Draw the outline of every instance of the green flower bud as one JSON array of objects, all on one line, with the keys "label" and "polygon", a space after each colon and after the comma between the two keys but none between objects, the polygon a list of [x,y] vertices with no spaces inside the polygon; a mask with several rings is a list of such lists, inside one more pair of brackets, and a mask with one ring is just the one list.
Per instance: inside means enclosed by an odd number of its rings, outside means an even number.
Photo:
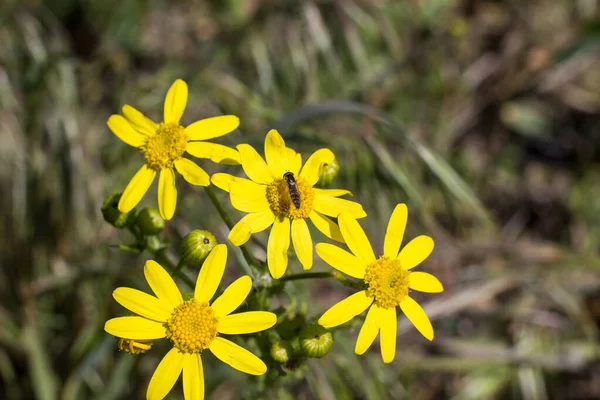
[{"label": "green flower bud", "polygon": [[198,265],[206,258],[211,251],[218,243],[214,235],[208,231],[204,230],[193,230],[184,237],[182,244],[181,253],[183,262],[187,264]]},{"label": "green flower bud", "polygon": [[136,213],[135,208],[127,213],[123,213],[118,210],[118,204],[122,194],[112,194],[106,198],[101,209],[102,214],[105,220],[116,228],[121,229],[125,228],[129,226],[135,221],[136,217]]},{"label": "green flower bud", "polygon": [[285,363],[289,361],[292,356],[293,352],[291,344],[285,340],[280,340],[282,341],[275,342],[272,346],[270,350],[271,357],[276,361],[280,363]]},{"label": "green flower bud", "polygon": [[333,180],[337,177],[340,167],[336,158],[331,163],[327,163],[322,165],[319,179],[316,185],[323,187],[327,186],[333,182]]},{"label": "green flower bud", "polygon": [[147,236],[155,235],[159,233],[164,229],[165,225],[165,221],[161,216],[158,210],[151,208],[143,208],[139,213],[136,220],[136,224],[139,228],[142,233]]},{"label": "green flower bud", "polygon": [[325,328],[317,324],[311,324],[302,328],[302,329],[299,335],[300,346],[303,352],[307,357],[314,358],[320,358],[326,355],[329,351],[332,345],[333,341],[331,333]]}]

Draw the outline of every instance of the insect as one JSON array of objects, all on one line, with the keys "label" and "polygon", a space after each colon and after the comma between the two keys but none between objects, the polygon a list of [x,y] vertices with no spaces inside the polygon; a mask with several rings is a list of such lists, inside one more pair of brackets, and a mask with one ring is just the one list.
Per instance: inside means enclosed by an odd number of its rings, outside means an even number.
[{"label": "insect", "polygon": [[296,181],[293,172],[286,172],[283,176],[288,188],[292,202],[297,210],[299,209],[301,204],[300,201],[300,193],[298,190]]}]

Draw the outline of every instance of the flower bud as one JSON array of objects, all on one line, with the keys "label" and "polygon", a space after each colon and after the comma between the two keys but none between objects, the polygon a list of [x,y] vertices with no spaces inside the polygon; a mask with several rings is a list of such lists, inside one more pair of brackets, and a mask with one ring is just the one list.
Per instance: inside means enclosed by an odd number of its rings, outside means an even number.
[{"label": "flower bud", "polygon": [[136,220],[136,224],[139,228],[142,233],[147,236],[155,235],[159,233],[164,229],[165,225],[165,220],[161,216],[158,210],[151,208],[143,208],[139,213]]},{"label": "flower bud", "polygon": [[307,357],[314,358],[320,358],[326,355],[329,351],[332,345],[333,341],[331,333],[325,328],[316,324],[311,324],[302,328],[302,329],[299,335],[300,346],[302,351]]},{"label": "flower bud", "polygon": [[181,250],[182,261],[187,264],[199,265],[208,255],[211,251],[218,243],[213,234],[205,230],[193,230],[184,237]]},{"label": "flower bud", "polygon": [[112,194],[106,198],[101,209],[101,211],[105,220],[106,221],[115,227],[121,229],[125,228],[129,226],[135,221],[136,215],[135,208],[127,213],[123,213],[118,210],[118,204],[122,194]]},{"label": "flower bud", "polygon": [[151,348],[153,344],[153,340],[138,340],[122,338],[118,338],[118,346],[119,350],[126,352],[133,355],[142,354]]},{"label": "flower bud", "polygon": [[330,163],[326,163],[321,166],[320,176],[317,185],[323,187],[327,186],[332,183],[333,180],[337,177],[340,167],[338,162],[336,158]]},{"label": "flower bud", "polygon": [[276,361],[280,363],[286,363],[291,359],[293,352],[291,344],[285,340],[280,341],[276,342],[271,346],[270,353],[272,358]]}]

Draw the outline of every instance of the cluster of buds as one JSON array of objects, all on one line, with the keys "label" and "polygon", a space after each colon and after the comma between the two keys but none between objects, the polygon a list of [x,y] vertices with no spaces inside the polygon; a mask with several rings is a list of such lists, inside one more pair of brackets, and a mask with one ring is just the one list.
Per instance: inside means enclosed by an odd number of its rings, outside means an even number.
[{"label": "cluster of buds", "polygon": [[288,340],[281,340],[277,341],[271,346],[270,353],[271,357],[276,361],[283,364],[287,368],[298,365],[297,361],[306,358],[322,358],[328,353],[333,343],[332,333],[325,328],[317,324],[307,324],[299,331],[298,335]]}]

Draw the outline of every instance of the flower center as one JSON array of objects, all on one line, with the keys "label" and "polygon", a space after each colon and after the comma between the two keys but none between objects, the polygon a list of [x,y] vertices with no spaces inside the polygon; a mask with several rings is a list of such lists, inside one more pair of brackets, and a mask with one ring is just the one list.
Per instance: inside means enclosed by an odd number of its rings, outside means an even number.
[{"label": "flower center", "polygon": [[153,169],[172,168],[173,162],[181,158],[186,149],[188,140],[187,136],[183,127],[177,124],[162,122],[154,135],[148,138],[147,142],[142,149],[146,160],[149,167]]},{"label": "flower center", "polygon": [[193,298],[186,301],[175,309],[166,323],[166,337],[173,342],[174,347],[178,348],[182,353],[198,353],[207,348],[217,335],[217,328],[218,320],[215,316],[213,311],[206,302],[200,303]]},{"label": "flower center", "polygon": [[380,307],[385,309],[397,306],[407,297],[410,282],[409,271],[403,268],[398,260],[382,256],[367,266],[364,281],[368,284],[367,295],[374,298],[374,302]]},{"label": "flower center", "polygon": [[298,176],[295,179],[295,185],[290,187],[286,181],[282,178],[277,179],[268,185],[267,190],[267,200],[273,212],[276,216],[285,216],[291,219],[303,219],[307,218],[312,210],[314,197],[314,189],[306,180]]}]

